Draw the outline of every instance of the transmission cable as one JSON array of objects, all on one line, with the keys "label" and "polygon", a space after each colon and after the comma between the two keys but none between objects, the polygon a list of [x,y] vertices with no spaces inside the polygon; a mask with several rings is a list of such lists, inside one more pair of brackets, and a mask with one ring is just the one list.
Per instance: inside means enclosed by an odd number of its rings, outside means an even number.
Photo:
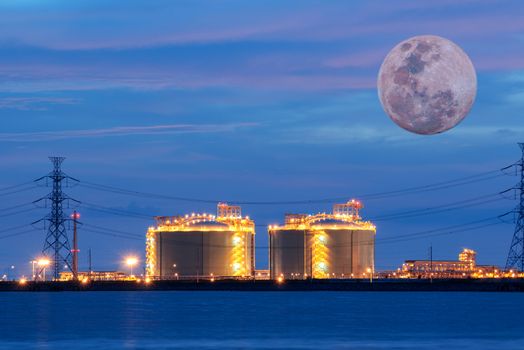
[{"label": "transmission cable", "polygon": [[0,239],[5,239],[18,236],[24,235],[33,232],[34,234],[35,230],[33,229],[29,230],[23,231],[0,236]]},{"label": "transmission cable", "polygon": [[[382,192],[352,196],[336,197],[320,199],[299,200],[289,201],[239,201],[229,200],[228,202],[235,204],[252,205],[277,205],[300,204],[327,203],[342,200],[346,200],[352,197],[371,200],[392,197],[407,194],[412,194],[429,191],[445,189],[484,181],[504,176],[499,170],[498,169],[464,177],[432,184],[407,188],[399,190]],[[202,199],[196,198],[175,196],[130,190],[118,187],[99,184],[87,181],[81,181],[79,186],[100,191],[108,192],[125,195],[129,195],[144,198],[153,198],[182,201],[204,203],[214,203],[221,202],[221,200]],[[487,176],[498,172],[499,174],[491,176]]]},{"label": "transmission cable", "polygon": [[18,211],[5,214],[1,214],[0,217],[0,218],[12,216],[28,212],[33,211],[34,211],[35,208],[28,208],[30,209],[26,209]]},{"label": "transmission cable", "polygon": [[[487,195],[480,196],[463,200],[421,209],[411,210],[372,217],[369,220],[373,222],[380,222],[389,221],[407,218],[427,215],[431,215],[467,208],[504,200],[504,198],[495,198],[501,194],[499,193],[495,193]],[[151,220],[160,215],[153,215],[106,207],[97,204],[82,202],[86,209],[109,214],[145,220]],[[260,224],[255,224],[256,227],[265,227],[268,225]],[[482,199],[488,199],[484,201],[479,201]]]},{"label": "transmission cable", "polygon": [[27,203],[13,206],[10,207],[0,208],[0,212],[11,211],[11,210],[21,208],[30,205],[32,206],[33,205],[32,201],[31,203]]},{"label": "transmission cable", "polygon": [[26,188],[22,188],[17,190],[12,190],[14,191],[0,193],[0,197],[1,197],[13,194],[24,192],[36,188],[36,186],[30,186]]},{"label": "transmission cable", "polygon": [[[391,237],[381,238],[353,243],[352,246],[376,244],[376,245],[394,243],[418,239],[442,235],[464,232],[500,224],[503,223],[499,221],[490,223],[489,221],[498,219],[498,216],[471,221],[466,223],[452,225],[434,229],[420,231]],[[116,237],[143,241],[145,237],[140,235],[118,230],[106,228],[90,224],[86,224],[87,228],[83,229],[83,231],[94,232],[101,234],[105,234]],[[211,247],[231,247],[231,245],[208,245]],[[256,246],[256,249],[270,248],[267,246]],[[190,246],[191,244],[184,242],[179,243],[185,246]],[[344,247],[350,245],[336,245],[336,247]]]},{"label": "transmission cable", "polygon": [[5,190],[10,190],[27,185],[32,184],[30,185],[34,185],[31,187],[35,187],[32,180],[27,182],[23,183],[6,187],[2,188],[0,188],[0,192],[7,191]]}]

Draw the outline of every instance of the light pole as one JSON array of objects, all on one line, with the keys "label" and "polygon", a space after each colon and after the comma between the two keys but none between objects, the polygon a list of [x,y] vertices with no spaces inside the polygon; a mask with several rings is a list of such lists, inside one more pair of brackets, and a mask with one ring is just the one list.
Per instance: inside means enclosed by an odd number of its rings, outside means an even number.
[{"label": "light pole", "polygon": [[50,262],[50,260],[46,258],[42,258],[37,261],[37,265],[40,267],[41,267],[43,275],[43,281],[47,280],[46,279],[46,267],[49,266]]},{"label": "light pole", "polygon": [[374,282],[373,281],[373,272],[371,268],[367,268],[367,271],[369,274],[370,283]]},{"label": "light pole", "polygon": [[72,255],[73,259],[72,264],[73,276],[74,280],[78,280],[78,255],[79,251],[78,246],[77,229],[78,219],[80,218],[80,214],[75,210],[71,216],[73,220],[74,227],[73,234],[73,244]]},{"label": "light pole", "polygon": [[32,280],[34,281],[36,277],[35,272],[35,265],[37,262],[36,260],[33,260],[29,262],[32,264]]},{"label": "light pole", "polygon": [[126,264],[130,269],[130,276],[133,277],[133,270],[134,266],[138,263],[138,259],[135,257],[129,257],[127,258],[126,259]]}]

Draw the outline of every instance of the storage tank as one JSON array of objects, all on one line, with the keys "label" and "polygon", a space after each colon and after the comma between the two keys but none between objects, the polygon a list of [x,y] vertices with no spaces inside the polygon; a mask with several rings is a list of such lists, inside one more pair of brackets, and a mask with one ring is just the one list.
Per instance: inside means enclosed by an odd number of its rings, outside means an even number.
[{"label": "storage tank", "polygon": [[355,277],[360,277],[369,276],[370,271],[374,272],[375,270],[374,260],[375,248],[375,230],[373,229],[365,227],[361,229],[352,230],[352,272]]},{"label": "storage tank", "polygon": [[323,218],[312,223],[310,229],[312,238],[313,260],[313,278],[337,278],[350,277],[352,272],[352,235],[351,224],[339,219],[329,218]]},{"label": "storage tank", "polygon": [[360,202],[353,200],[343,204],[335,204],[332,214],[320,213],[315,215],[295,214],[286,216],[285,226],[270,226],[269,230],[270,242],[270,262],[271,278],[277,278],[281,276],[285,278],[361,278],[374,271],[374,252],[375,226],[369,222],[362,221],[359,215],[359,211],[362,207]]},{"label": "storage tank", "polygon": [[282,275],[285,278],[301,278],[308,273],[306,269],[307,266],[306,261],[306,236],[307,232],[305,230],[295,229],[278,228],[271,229],[269,238],[270,242],[270,272],[271,278],[275,279]]},{"label": "storage tank", "polygon": [[206,214],[195,214],[171,217],[157,217],[157,226],[149,229],[147,234],[146,249],[146,268],[148,276],[166,279],[177,278],[226,277],[244,277],[251,276],[254,271],[254,222],[247,217],[241,218],[240,207],[219,203],[217,216]]}]

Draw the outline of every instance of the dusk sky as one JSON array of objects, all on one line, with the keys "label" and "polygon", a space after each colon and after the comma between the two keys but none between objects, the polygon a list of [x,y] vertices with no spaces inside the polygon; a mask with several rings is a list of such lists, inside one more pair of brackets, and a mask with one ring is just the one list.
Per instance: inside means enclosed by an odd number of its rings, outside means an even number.
[{"label": "dusk sky", "polygon": [[[0,189],[31,181],[51,171],[48,156],[65,156],[64,171],[82,183],[65,191],[83,203],[147,215],[172,215],[196,212],[215,212],[215,204],[130,196],[82,187],[87,182],[152,193],[214,201],[280,202],[330,198],[362,198],[362,218],[374,221],[377,227],[376,269],[397,269],[405,259],[427,258],[430,244],[435,259],[454,259],[464,246],[478,251],[478,263],[504,265],[515,226],[510,222],[461,232],[437,231],[438,235],[417,233],[493,218],[491,222],[517,205],[509,191],[506,199],[495,194],[513,186],[518,178],[495,173],[474,179],[489,179],[438,190],[373,199],[364,195],[438,183],[496,170],[518,161],[521,155],[516,143],[524,140],[522,113],[524,106],[524,3],[520,1],[196,1],[42,1],[16,0],[0,2]],[[377,97],[376,80],[382,60],[397,43],[414,35],[435,34],[456,42],[469,56],[476,69],[479,87],[472,111],[457,127],[440,135],[424,136],[412,134],[395,125],[384,112]],[[123,269],[120,263],[126,254],[138,254],[143,261],[145,233],[152,219],[102,213],[83,205],[79,207],[84,225],[80,230],[80,266],[87,269],[87,249],[92,248],[94,269]],[[19,273],[30,273],[30,260],[40,255],[46,232],[37,229],[20,235],[49,210],[28,204],[46,194],[50,189],[36,187],[22,191],[0,190],[0,269],[6,273],[12,264]],[[243,205],[243,213],[256,220],[257,268],[267,268],[267,225],[283,222],[285,212],[330,212],[332,203]],[[382,216],[456,203],[475,204],[427,215],[378,220]],[[391,239],[414,233],[407,239]]]}]

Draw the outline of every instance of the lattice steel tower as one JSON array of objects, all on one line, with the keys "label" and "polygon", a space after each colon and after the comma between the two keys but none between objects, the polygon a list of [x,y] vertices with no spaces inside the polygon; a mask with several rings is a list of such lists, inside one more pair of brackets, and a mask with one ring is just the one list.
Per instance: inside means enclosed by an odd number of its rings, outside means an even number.
[{"label": "lattice steel tower", "polygon": [[510,248],[506,264],[506,270],[513,269],[517,269],[524,272],[524,143],[519,143],[522,153],[521,161],[517,163],[516,166],[520,167],[520,182],[517,187],[519,191],[519,203],[516,209],[516,213],[518,214],[514,234]]},{"label": "lattice steel tower", "polygon": [[47,175],[34,181],[37,182],[46,179],[46,186],[53,188],[50,194],[34,202],[46,201],[50,201],[51,210],[48,215],[37,222],[44,221],[47,225],[47,234],[42,252],[50,261],[54,279],[59,279],[59,274],[63,267],[72,271],[72,260],[71,249],[66,228],[66,222],[71,219],[63,213],[64,205],[69,206],[70,200],[79,203],[62,192],[62,187],[68,187],[70,181],[77,182],[79,181],[66,175],[61,169],[61,165],[65,159],[64,157],[49,157],[53,165],[53,170]]}]

